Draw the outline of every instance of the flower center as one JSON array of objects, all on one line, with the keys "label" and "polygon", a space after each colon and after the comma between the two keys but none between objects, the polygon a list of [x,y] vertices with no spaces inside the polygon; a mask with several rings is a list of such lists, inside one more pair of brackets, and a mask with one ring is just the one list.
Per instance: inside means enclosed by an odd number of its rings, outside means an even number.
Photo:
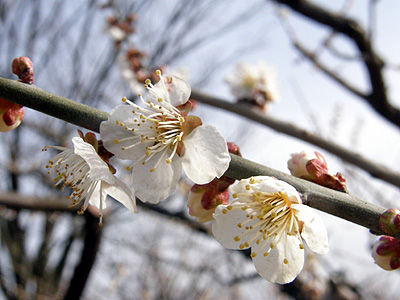
[{"label": "flower center", "polygon": [[136,147],[141,147],[145,146],[143,155],[133,164],[126,169],[130,171],[134,165],[140,162],[144,165],[157,154],[161,153],[157,162],[150,172],[154,171],[162,159],[167,155],[166,163],[170,164],[184,133],[182,129],[185,118],[181,115],[180,111],[167,101],[160,97],[157,99],[158,103],[154,103],[150,101],[144,101],[142,95],[138,95],[145,106],[144,109],[123,97],[123,101],[134,107],[132,111],[133,116],[133,120],[127,123],[123,123],[117,120],[117,124],[121,126],[126,130],[133,133],[129,137],[121,139],[116,139],[113,143],[118,144],[123,141],[130,141],[133,143],[126,147],[122,147],[121,150],[124,150]]},{"label": "flower center", "polygon": [[73,150],[62,147],[47,146],[42,150],[46,152],[48,148],[51,148],[62,151],[52,159],[49,162],[45,168],[49,169],[48,174],[51,174],[53,168],[57,176],[54,180],[55,181],[54,188],[63,183],[60,189],[62,192],[66,186],[70,186],[70,189],[73,189],[73,193],[66,198],[73,200],[70,208],[80,203],[82,199],[87,198],[79,213],[83,213],[87,206],[88,199],[89,199],[95,188],[95,182],[90,179],[89,174],[90,168],[84,159],[75,154]]},{"label": "flower center", "polygon": [[[238,248],[242,249],[249,248],[252,243],[260,246],[257,252],[252,252],[251,257],[253,258],[263,252],[264,257],[268,256],[271,250],[284,239],[285,245],[287,236],[294,236],[298,238],[300,250],[304,248],[300,234],[302,225],[295,216],[295,212],[291,207],[291,203],[286,193],[284,192],[269,193],[257,191],[233,194],[233,198],[239,198],[246,200],[246,204],[241,203],[236,205],[234,203],[221,212],[225,214],[234,209],[240,209],[247,212],[245,221],[237,224],[237,227],[246,229],[240,236],[235,236],[234,240],[239,243],[245,235],[253,236],[245,242],[240,244]],[[246,189],[250,191],[251,186],[247,184]],[[283,263],[288,264],[288,260],[285,258]],[[287,252],[284,256],[287,257]]]}]

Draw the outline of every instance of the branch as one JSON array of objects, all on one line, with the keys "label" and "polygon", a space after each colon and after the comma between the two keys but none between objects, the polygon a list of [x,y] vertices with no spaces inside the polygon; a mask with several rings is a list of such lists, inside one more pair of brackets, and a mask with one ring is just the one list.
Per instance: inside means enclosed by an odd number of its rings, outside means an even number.
[{"label": "branch", "polygon": [[254,121],[267,126],[277,131],[310,143],[328,151],[333,154],[339,157],[345,161],[354,165],[366,171],[372,176],[392,184],[395,186],[400,187],[400,173],[392,171],[386,167],[375,163],[363,157],[359,154],[351,151],[333,142],[305,130],[297,127],[290,123],[278,120],[266,115],[258,110],[245,104],[237,103],[231,103],[225,100],[213,97],[196,91],[192,91],[191,98],[197,101],[226,110],[248,118]]},{"label": "branch", "polygon": [[[287,182],[292,185],[302,194],[304,203],[312,207],[355,223],[370,229],[374,234],[384,234],[379,227],[379,218],[385,209],[361,200],[351,195],[326,188],[267,167],[258,164],[237,156],[231,155],[232,159],[226,175],[235,179],[240,179],[258,175],[265,175],[272,176]],[[52,116],[58,117],[57,112],[61,112],[60,118],[66,121],[79,125],[88,129],[98,131],[100,122],[107,119],[107,113],[98,110],[52,94],[44,91],[40,89],[9,80],[0,77],[0,96],[9,100],[41,111],[46,113],[50,112]],[[18,90],[25,94],[18,96]],[[30,98],[30,90],[34,96]],[[65,109],[69,114],[64,113]],[[11,98],[14,94],[15,99]],[[59,109],[61,104],[62,110]]]},{"label": "branch", "polygon": [[288,6],[293,10],[302,15],[318,23],[326,26],[339,33],[344,35],[354,42],[358,50],[366,68],[369,78],[371,86],[371,92],[362,98],[368,102],[373,108],[377,112],[389,121],[400,128],[400,110],[394,107],[389,103],[386,91],[386,88],[382,72],[384,66],[384,62],[375,52],[367,34],[359,24],[353,19],[337,14],[333,13],[322,8],[305,0],[271,0]]}]

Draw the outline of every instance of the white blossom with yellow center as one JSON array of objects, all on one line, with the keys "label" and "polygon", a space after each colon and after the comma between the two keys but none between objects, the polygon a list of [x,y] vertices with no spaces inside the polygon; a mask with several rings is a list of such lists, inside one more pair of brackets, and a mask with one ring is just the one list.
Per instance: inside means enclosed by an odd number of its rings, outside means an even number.
[{"label": "white blossom with yellow center", "polygon": [[239,184],[230,188],[234,201],[229,205],[222,205],[218,206],[214,215],[215,222],[212,229],[215,237],[224,247],[231,249],[244,249],[251,248],[251,256],[258,272],[264,279],[274,283],[284,284],[293,281],[303,268],[304,262],[304,240],[312,251],[322,254],[327,253],[329,249],[326,229],[321,219],[313,209],[302,204],[299,194],[294,187],[284,182],[271,177],[263,176],[258,176],[247,179],[241,180]]},{"label": "white blossom with yellow center", "polygon": [[143,106],[139,106],[125,98],[123,100],[127,105],[120,105],[112,110],[107,121],[101,123],[100,131],[105,148],[119,158],[132,160],[135,162],[126,169],[132,170],[133,184],[137,195],[142,201],[156,203],[168,197],[175,190],[183,169],[188,177],[197,184],[206,184],[215,178],[223,175],[229,165],[230,158],[225,139],[214,126],[206,125],[201,125],[201,120],[194,116],[187,116],[190,106],[188,102],[191,92],[190,87],[186,81],[177,77],[162,76],[160,71],[157,71],[160,81],[153,86],[148,79],[145,86],[148,91],[146,98],[140,95]]},{"label": "white blossom with yellow center", "polygon": [[72,206],[79,204],[84,200],[81,209],[81,214],[85,211],[90,203],[99,209],[100,224],[102,224],[103,211],[106,207],[106,199],[108,194],[121,203],[131,211],[137,214],[136,201],[135,197],[130,189],[121,181],[112,174],[108,166],[97,153],[93,146],[79,137],[74,137],[72,141],[75,149],[53,146],[46,146],[43,150],[45,151],[50,148],[62,151],[48,162],[47,167],[50,175],[53,169],[57,175],[54,187],[62,184],[61,191],[67,186],[74,190],[68,198],[72,200]]},{"label": "white blossom with yellow center", "polygon": [[254,65],[246,62],[241,62],[236,65],[234,72],[225,78],[226,81],[230,86],[232,94],[239,100],[244,99],[251,99],[258,96],[256,94],[259,92],[267,93],[269,96],[269,101],[277,101],[279,97],[276,71],[272,66],[268,65],[264,62],[260,62]]}]

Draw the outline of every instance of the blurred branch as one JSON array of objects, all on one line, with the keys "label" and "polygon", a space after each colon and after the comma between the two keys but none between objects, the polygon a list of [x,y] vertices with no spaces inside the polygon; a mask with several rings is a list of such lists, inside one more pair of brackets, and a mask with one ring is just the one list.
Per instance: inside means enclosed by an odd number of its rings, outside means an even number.
[{"label": "blurred branch", "polygon": [[25,209],[45,211],[60,211],[77,212],[81,208],[77,206],[69,208],[70,202],[66,197],[52,198],[44,198],[32,196],[24,196],[18,193],[8,192],[3,191],[0,195],[0,205],[4,205],[10,208],[19,209]]},{"label": "blurred branch", "polygon": [[[352,41],[355,45],[359,52],[367,71],[371,87],[371,91],[365,94],[361,94],[352,88],[350,90],[369,103],[373,108],[377,112],[389,121],[400,128],[400,110],[392,106],[388,99],[382,71],[384,67],[384,61],[376,54],[368,34],[356,21],[348,17],[338,14],[329,11],[305,0],[271,0],[287,6],[298,13],[320,24],[331,28],[334,32],[341,33]],[[351,86],[342,82],[337,76],[320,64],[319,67],[329,76],[347,89]],[[308,53],[301,51],[309,59],[314,57],[306,54]]]},{"label": "blurred branch", "polygon": [[391,170],[384,166],[375,163],[361,156],[361,155],[346,149],[333,142],[298,127],[290,123],[278,120],[266,115],[262,112],[248,105],[240,103],[231,103],[225,100],[204,94],[197,91],[192,91],[191,98],[200,102],[220,108],[240,115],[267,126],[277,131],[310,143],[326,150],[346,161],[366,171],[373,177],[378,178],[394,185],[400,188],[400,174]]},{"label": "blurred branch", "polygon": [[[304,203],[312,207],[368,228],[374,233],[379,234],[384,234],[379,227],[379,218],[385,209],[363,201],[351,195],[326,188],[315,184],[253,162],[243,158],[232,155],[232,159],[226,175],[235,179],[240,179],[258,175],[265,175],[272,176],[285,181],[292,185],[302,194]],[[36,109],[45,113],[49,113],[54,116],[92,130],[98,131],[100,122],[107,119],[107,113],[98,110],[52,94],[39,89],[6,79],[0,77],[0,96],[8,100]]]}]

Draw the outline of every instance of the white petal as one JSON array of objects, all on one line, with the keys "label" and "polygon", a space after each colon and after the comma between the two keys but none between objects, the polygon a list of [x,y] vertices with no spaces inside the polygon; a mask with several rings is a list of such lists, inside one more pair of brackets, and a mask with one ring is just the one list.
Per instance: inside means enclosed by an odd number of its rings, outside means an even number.
[{"label": "white petal", "polygon": [[225,139],[214,126],[206,125],[195,128],[184,140],[185,152],[182,158],[183,168],[187,176],[196,184],[206,184],[216,177],[218,178],[222,176],[229,166],[230,158]]},{"label": "white petal", "polygon": [[114,179],[116,179],[116,183],[114,185],[110,185],[106,183],[103,183],[103,190],[109,195],[122,204],[132,212],[135,213],[139,212],[138,211],[136,205],[136,201],[135,196],[129,188],[129,187],[125,185],[122,181],[117,178]]},{"label": "white petal", "polygon": [[[214,236],[219,243],[225,247],[229,249],[240,249],[240,245],[250,241],[254,237],[257,232],[257,230],[252,231],[248,233],[242,237],[242,235],[246,232],[245,225],[241,228],[237,225],[246,221],[247,220],[246,216],[248,212],[241,209],[236,209],[228,210],[225,205],[219,205],[216,210],[213,216],[215,220],[212,226],[212,231]],[[246,222],[246,226],[250,226],[255,224],[258,219],[256,218],[247,224]],[[241,237],[239,241],[235,241],[235,237]],[[234,206],[233,204],[230,206]]]},{"label": "white petal", "polygon": [[[101,206],[103,209],[103,211],[106,207],[106,194],[103,190],[102,188],[102,184],[101,180],[100,180],[93,183],[94,187],[94,188],[93,192],[89,195],[88,194],[88,199],[85,200],[89,202],[89,204],[90,204],[100,209]],[[101,205],[101,195],[103,201]],[[106,184],[108,183],[103,183]]]},{"label": "white petal", "polygon": [[[304,250],[300,249],[300,242],[295,236],[286,236],[274,247],[265,258],[264,253],[268,251],[271,240],[267,240],[264,248],[260,250],[264,244],[255,245],[251,248],[253,253],[260,251],[253,260],[258,273],[265,279],[273,283],[285,284],[293,281],[303,268],[304,262]],[[288,264],[283,263],[285,258],[288,260]]]},{"label": "white petal", "polygon": [[89,173],[91,180],[95,181],[100,180],[105,181],[111,184],[113,184],[115,181],[114,177],[110,171],[108,166],[100,157],[95,150],[91,144],[85,142],[82,138],[78,137],[73,137],[72,141],[74,145],[74,154],[78,155],[84,159],[88,165],[90,169]]},{"label": "white petal", "polygon": [[311,208],[301,204],[299,205],[292,205],[292,208],[296,209],[296,216],[298,220],[304,222],[304,225],[301,234],[302,238],[304,239],[311,250],[315,252],[320,254],[324,254],[328,253],[329,249],[327,231],[320,216]]},{"label": "white petal", "polygon": [[[119,158],[122,159],[137,160],[145,151],[146,144],[143,144],[130,148],[127,147],[134,143],[132,139],[123,141],[124,138],[130,138],[134,137],[133,132],[126,130],[124,127],[117,124],[117,120],[120,123],[132,123],[136,115],[131,112],[135,109],[129,105],[119,105],[113,109],[110,113],[107,121],[103,121],[100,126],[100,134],[105,148]],[[121,141],[117,144],[115,142],[116,138]],[[127,149],[123,150],[121,149],[125,146]]]},{"label": "white petal", "polygon": [[153,203],[155,204],[171,195],[175,191],[179,179],[182,173],[182,164],[179,157],[175,156],[170,164],[166,163],[167,155],[164,155],[159,164],[154,172],[150,172],[157,162],[161,154],[156,155],[143,166],[140,162],[132,168],[133,179],[133,183],[136,195],[141,201]]},{"label": "white petal", "polygon": [[173,106],[178,106],[184,104],[188,101],[191,94],[191,89],[189,85],[185,80],[175,76],[172,76],[172,81],[170,85],[169,86],[170,90],[169,93],[170,101]]}]

